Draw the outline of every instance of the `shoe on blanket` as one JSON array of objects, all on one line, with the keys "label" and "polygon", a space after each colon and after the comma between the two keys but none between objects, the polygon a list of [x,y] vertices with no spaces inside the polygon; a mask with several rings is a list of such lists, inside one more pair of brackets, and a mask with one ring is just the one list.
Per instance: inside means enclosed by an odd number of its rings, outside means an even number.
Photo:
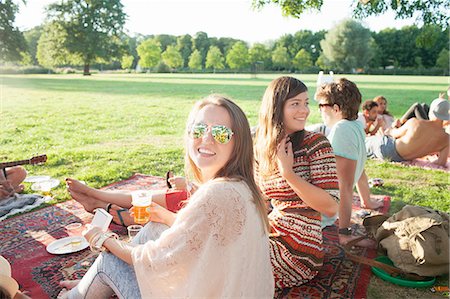
[{"label": "shoe on blanket", "polygon": [[128,209],[112,204],[108,204],[106,208],[107,212],[108,212],[113,216],[113,220],[112,221],[116,224],[127,227],[128,226],[136,223],[134,222],[134,218],[129,215]]}]

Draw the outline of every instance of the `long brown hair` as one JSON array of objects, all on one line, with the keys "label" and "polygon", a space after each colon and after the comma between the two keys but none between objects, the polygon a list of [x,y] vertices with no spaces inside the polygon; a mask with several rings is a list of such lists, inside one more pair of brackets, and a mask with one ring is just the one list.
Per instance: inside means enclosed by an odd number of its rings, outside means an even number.
[{"label": "long brown hair", "polygon": [[264,94],[259,114],[259,122],[255,137],[255,155],[259,168],[259,175],[266,177],[274,173],[277,169],[276,159],[277,147],[281,139],[285,136],[283,121],[283,109],[286,101],[291,98],[299,94],[307,91],[306,85],[301,81],[293,77],[283,76],[272,81],[267,88]]},{"label": "long brown hair", "polygon": [[[387,108],[387,103],[388,103],[387,99],[383,96],[377,96],[372,100],[375,102],[379,104],[380,101],[384,101],[386,105]],[[385,108],[384,112],[382,113],[390,116],[392,116],[392,114]]]},{"label": "long brown hair", "polygon": [[189,135],[189,131],[195,120],[197,113],[204,107],[208,105],[213,105],[225,108],[228,112],[232,121],[232,127],[234,143],[234,148],[230,158],[226,164],[215,174],[214,178],[221,178],[229,180],[242,180],[247,184],[253,196],[253,199],[264,225],[266,233],[269,226],[268,222],[267,211],[261,194],[254,178],[254,162],[252,138],[249,124],[244,112],[232,101],[220,95],[211,95],[197,102],[194,106],[189,116],[186,128],[185,137],[186,146],[185,165],[186,173],[192,175],[197,182],[204,183],[200,170],[195,164],[189,156],[189,152],[187,147]]}]

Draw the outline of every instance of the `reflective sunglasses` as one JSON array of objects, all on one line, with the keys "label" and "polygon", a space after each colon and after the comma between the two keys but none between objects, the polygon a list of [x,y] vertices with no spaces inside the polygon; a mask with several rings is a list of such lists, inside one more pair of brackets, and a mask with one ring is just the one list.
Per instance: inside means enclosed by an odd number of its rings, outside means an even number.
[{"label": "reflective sunglasses", "polygon": [[[225,126],[221,125],[213,125],[215,126],[211,126],[211,133],[215,141],[216,141],[221,144],[227,144],[231,139],[234,133],[231,129]],[[197,124],[193,124],[190,130],[190,136],[195,139],[200,138],[201,138],[207,134],[207,131],[208,127],[206,124],[202,123],[195,123]]]}]

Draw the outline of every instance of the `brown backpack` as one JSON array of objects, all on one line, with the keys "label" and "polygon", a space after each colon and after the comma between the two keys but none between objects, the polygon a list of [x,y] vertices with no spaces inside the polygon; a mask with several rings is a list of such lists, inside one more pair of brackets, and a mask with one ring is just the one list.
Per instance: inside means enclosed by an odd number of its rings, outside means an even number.
[{"label": "brown backpack", "polygon": [[[400,211],[388,218],[377,217],[371,220],[369,216],[364,222],[365,228],[372,228],[372,232],[380,247],[384,252],[393,262],[396,267],[407,273],[414,273],[421,276],[435,276],[449,273],[449,215],[443,212],[424,207],[407,205]],[[379,224],[374,227],[375,222]]]}]

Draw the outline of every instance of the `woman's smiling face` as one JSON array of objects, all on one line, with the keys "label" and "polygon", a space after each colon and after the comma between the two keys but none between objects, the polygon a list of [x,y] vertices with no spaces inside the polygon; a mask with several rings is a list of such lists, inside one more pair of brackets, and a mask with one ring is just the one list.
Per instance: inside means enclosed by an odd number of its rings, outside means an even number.
[{"label": "woman's smiling face", "polygon": [[191,132],[188,144],[189,155],[191,159],[200,171],[202,175],[202,180],[205,182],[213,178],[217,173],[221,169],[226,165],[230,158],[234,148],[234,139],[232,138],[225,144],[217,142],[212,135],[211,130],[213,126],[224,126],[231,129],[233,124],[230,116],[228,112],[225,108],[210,104],[200,109],[195,117],[194,124],[203,124],[207,126],[205,133],[201,136],[194,136]]},{"label": "woman's smiling face", "polygon": [[283,111],[283,119],[284,129],[286,134],[290,134],[304,129],[308,115],[309,116],[310,111],[309,106],[308,92],[303,92],[291,98],[286,100],[284,104]]}]

